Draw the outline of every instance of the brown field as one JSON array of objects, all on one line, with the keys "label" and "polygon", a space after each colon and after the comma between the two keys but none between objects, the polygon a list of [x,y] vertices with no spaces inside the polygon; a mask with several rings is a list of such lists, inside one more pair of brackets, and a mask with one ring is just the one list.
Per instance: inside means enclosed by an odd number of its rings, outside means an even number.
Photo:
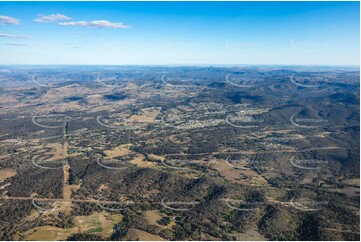
[{"label": "brown field", "polygon": [[159,236],[152,234],[149,233],[145,231],[133,228],[131,228],[126,235],[126,236],[125,240],[129,240],[133,241],[137,240],[144,241],[165,241],[165,239]]},{"label": "brown field", "polygon": [[[225,160],[216,159],[212,160],[214,161],[212,165],[225,179],[231,181],[235,183],[250,185],[256,186],[260,186],[266,184],[267,182],[265,179],[254,171],[249,169],[244,170],[236,169],[233,168],[227,164]],[[251,177],[249,178],[243,178],[241,177],[246,176]],[[242,166],[240,165],[236,165],[240,167]]]},{"label": "brown field", "polygon": [[237,239],[239,241],[266,241],[267,239],[256,230],[250,230],[245,233],[237,233],[233,234]]},{"label": "brown field", "polygon": [[157,210],[150,210],[145,212],[145,216],[147,220],[150,225],[155,225],[163,227],[163,229],[172,229],[172,227],[176,224],[174,223],[176,222],[172,221],[166,226],[162,226],[156,222],[159,220],[166,215]]},{"label": "brown field", "polygon": [[360,187],[360,179],[348,179],[343,181],[342,182],[342,183],[350,186],[356,186]]},{"label": "brown field", "polygon": [[160,161],[165,159],[165,157],[164,156],[160,156],[152,154],[149,154],[148,157],[150,160],[155,161]]},{"label": "brown field", "polygon": [[114,159],[115,157],[127,155],[128,154],[132,152],[129,150],[129,146],[130,148],[131,144],[124,144],[119,146],[118,146],[111,150],[105,150],[104,152],[108,157],[110,159]]},{"label": "brown field", "polygon": [[[28,231],[24,233],[25,237],[25,240],[33,240],[38,241],[40,240],[45,241],[66,240],[70,235],[77,233],[86,233],[98,235],[106,238],[112,235],[114,225],[122,220],[122,216],[117,214],[111,215],[105,212],[95,213],[91,215],[87,216],[79,216],[75,217],[75,222],[76,226],[68,229],[64,229],[52,226],[47,226],[37,227]],[[37,214],[33,213],[29,218],[34,216]]]},{"label": "brown field", "polygon": [[346,188],[328,189],[332,192],[340,193],[344,194],[349,197],[359,197],[360,195],[360,188],[350,187],[344,187]]},{"label": "brown field", "polygon": [[14,176],[16,175],[16,171],[12,169],[0,169],[0,181]]},{"label": "brown field", "polygon": [[30,235],[26,236],[25,240],[38,241],[52,241],[65,240],[72,234],[76,233],[79,229],[76,227],[68,229],[64,229],[50,226],[45,226],[41,227],[38,227],[30,230],[25,233]]},{"label": "brown field", "polygon": [[87,216],[77,216],[75,219],[77,225],[80,233],[89,233],[98,235],[106,238],[107,237],[111,236],[113,229],[114,224],[118,223],[122,220],[122,216],[118,214],[114,215],[111,215],[107,213],[103,212],[99,213],[95,213],[91,215]]},{"label": "brown field", "polygon": [[162,217],[161,213],[157,210],[152,210],[150,211],[146,211],[145,214],[147,220],[149,224],[154,225],[160,225],[157,222],[158,220],[162,218]]},{"label": "brown field", "polygon": [[64,210],[69,211],[71,210],[70,206],[71,204],[70,200],[71,198],[72,190],[75,190],[80,188],[80,185],[70,185],[66,182],[69,180],[69,173],[70,165],[67,163],[66,163],[63,168],[64,175],[63,194],[63,198],[64,200],[68,200],[63,203]]},{"label": "brown field", "polygon": [[145,161],[144,158],[145,158],[144,155],[140,154],[139,154],[130,162],[140,167],[155,167],[157,164],[155,162]]}]

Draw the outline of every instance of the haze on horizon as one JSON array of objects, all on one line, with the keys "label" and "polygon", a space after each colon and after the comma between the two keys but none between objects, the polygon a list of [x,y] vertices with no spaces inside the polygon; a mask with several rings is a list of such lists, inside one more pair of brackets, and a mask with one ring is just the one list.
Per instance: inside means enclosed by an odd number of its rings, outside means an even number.
[{"label": "haze on horizon", "polygon": [[359,65],[360,54],[360,2],[0,2],[0,64],[7,65],[13,64],[44,65],[66,64],[101,65],[201,65],[211,64],[230,65],[234,64],[305,65]]}]

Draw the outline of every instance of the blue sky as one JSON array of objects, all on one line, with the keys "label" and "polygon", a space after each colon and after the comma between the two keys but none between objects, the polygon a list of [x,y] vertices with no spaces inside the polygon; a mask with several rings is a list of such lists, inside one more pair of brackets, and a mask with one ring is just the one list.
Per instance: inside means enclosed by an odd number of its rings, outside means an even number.
[{"label": "blue sky", "polygon": [[243,64],[334,65],[359,65],[360,41],[360,17],[359,2],[32,2],[0,2],[0,64],[107,64],[111,65],[132,64],[169,65]]}]

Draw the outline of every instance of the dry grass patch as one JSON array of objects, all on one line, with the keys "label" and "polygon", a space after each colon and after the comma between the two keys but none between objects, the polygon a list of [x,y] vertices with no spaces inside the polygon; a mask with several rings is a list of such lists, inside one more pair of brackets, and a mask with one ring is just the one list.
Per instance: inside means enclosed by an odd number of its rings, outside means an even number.
[{"label": "dry grass patch", "polygon": [[17,174],[15,170],[11,169],[0,169],[0,180],[4,180],[11,177],[15,176]]},{"label": "dry grass patch", "polygon": [[148,161],[143,160],[145,159],[144,155],[140,154],[139,154],[130,162],[140,167],[155,167],[157,164],[153,162],[149,161]]},{"label": "dry grass patch", "polygon": [[77,226],[78,224],[79,232],[82,233],[88,233],[98,235],[104,237],[110,237],[113,231],[113,226],[118,223],[122,220],[122,216],[118,214],[111,215],[107,213],[103,212],[100,213],[95,213],[91,215],[87,216],[77,216],[75,219]]},{"label": "dry grass patch", "polygon": [[36,241],[53,241],[66,240],[68,237],[77,232],[78,228],[76,227],[68,229],[64,229],[50,226],[45,226],[41,227],[38,227],[30,230],[25,233],[31,235],[26,236],[25,240]]},{"label": "dry grass patch", "polygon": [[[224,178],[225,179],[234,183],[249,185],[256,186],[260,186],[266,184],[267,182],[265,179],[254,171],[249,169],[242,170],[240,169],[236,169],[227,164],[225,160],[215,159],[212,165]],[[237,165],[237,166],[242,167],[242,164]]]},{"label": "dry grass patch", "polygon": [[127,155],[132,152],[129,148],[130,148],[131,144],[124,144],[119,146],[118,146],[111,150],[105,150],[104,152],[108,157],[109,159],[113,159],[119,156],[123,156]]},{"label": "dry grass patch", "polygon": [[145,231],[133,228],[132,228],[130,229],[129,229],[127,234],[125,240],[134,241],[165,241],[165,239],[157,235],[152,234]]}]

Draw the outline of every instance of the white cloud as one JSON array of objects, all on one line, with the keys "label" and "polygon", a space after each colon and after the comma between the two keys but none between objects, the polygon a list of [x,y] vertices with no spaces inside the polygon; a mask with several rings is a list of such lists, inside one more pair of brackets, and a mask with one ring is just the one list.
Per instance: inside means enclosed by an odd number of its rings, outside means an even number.
[{"label": "white cloud", "polygon": [[14,42],[8,42],[4,44],[6,45],[21,46],[26,46],[30,45],[26,43]]},{"label": "white cloud", "polygon": [[49,22],[53,22],[63,20],[70,20],[71,18],[62,14],[56,13],[58,14],[53,14],[49,15],[41,16],[34,20],[36,22],[42,22],[40,23]]},{"label": "white cloud", "polygon": [[20,20],[7,16],[0,16],[0,25],[18,25],[20,22]]},{"label": "white cloud", "polygon": [[31,37],[25,36],[20,36],[5,34],[0,34],[0,38],[8,38],[23,39],[27,39]]},{"label": "white cloud", "polygon": [[130,28],[130,26],[126,26],[121,23],[111,22],[110,22],[106,20],[95,20],[93,21],[85,21],[67,22],[63,22],[59,23],[59,25],[66,26],[78,26],[90,28],[115,28],[113,29],[122,28]]}]

